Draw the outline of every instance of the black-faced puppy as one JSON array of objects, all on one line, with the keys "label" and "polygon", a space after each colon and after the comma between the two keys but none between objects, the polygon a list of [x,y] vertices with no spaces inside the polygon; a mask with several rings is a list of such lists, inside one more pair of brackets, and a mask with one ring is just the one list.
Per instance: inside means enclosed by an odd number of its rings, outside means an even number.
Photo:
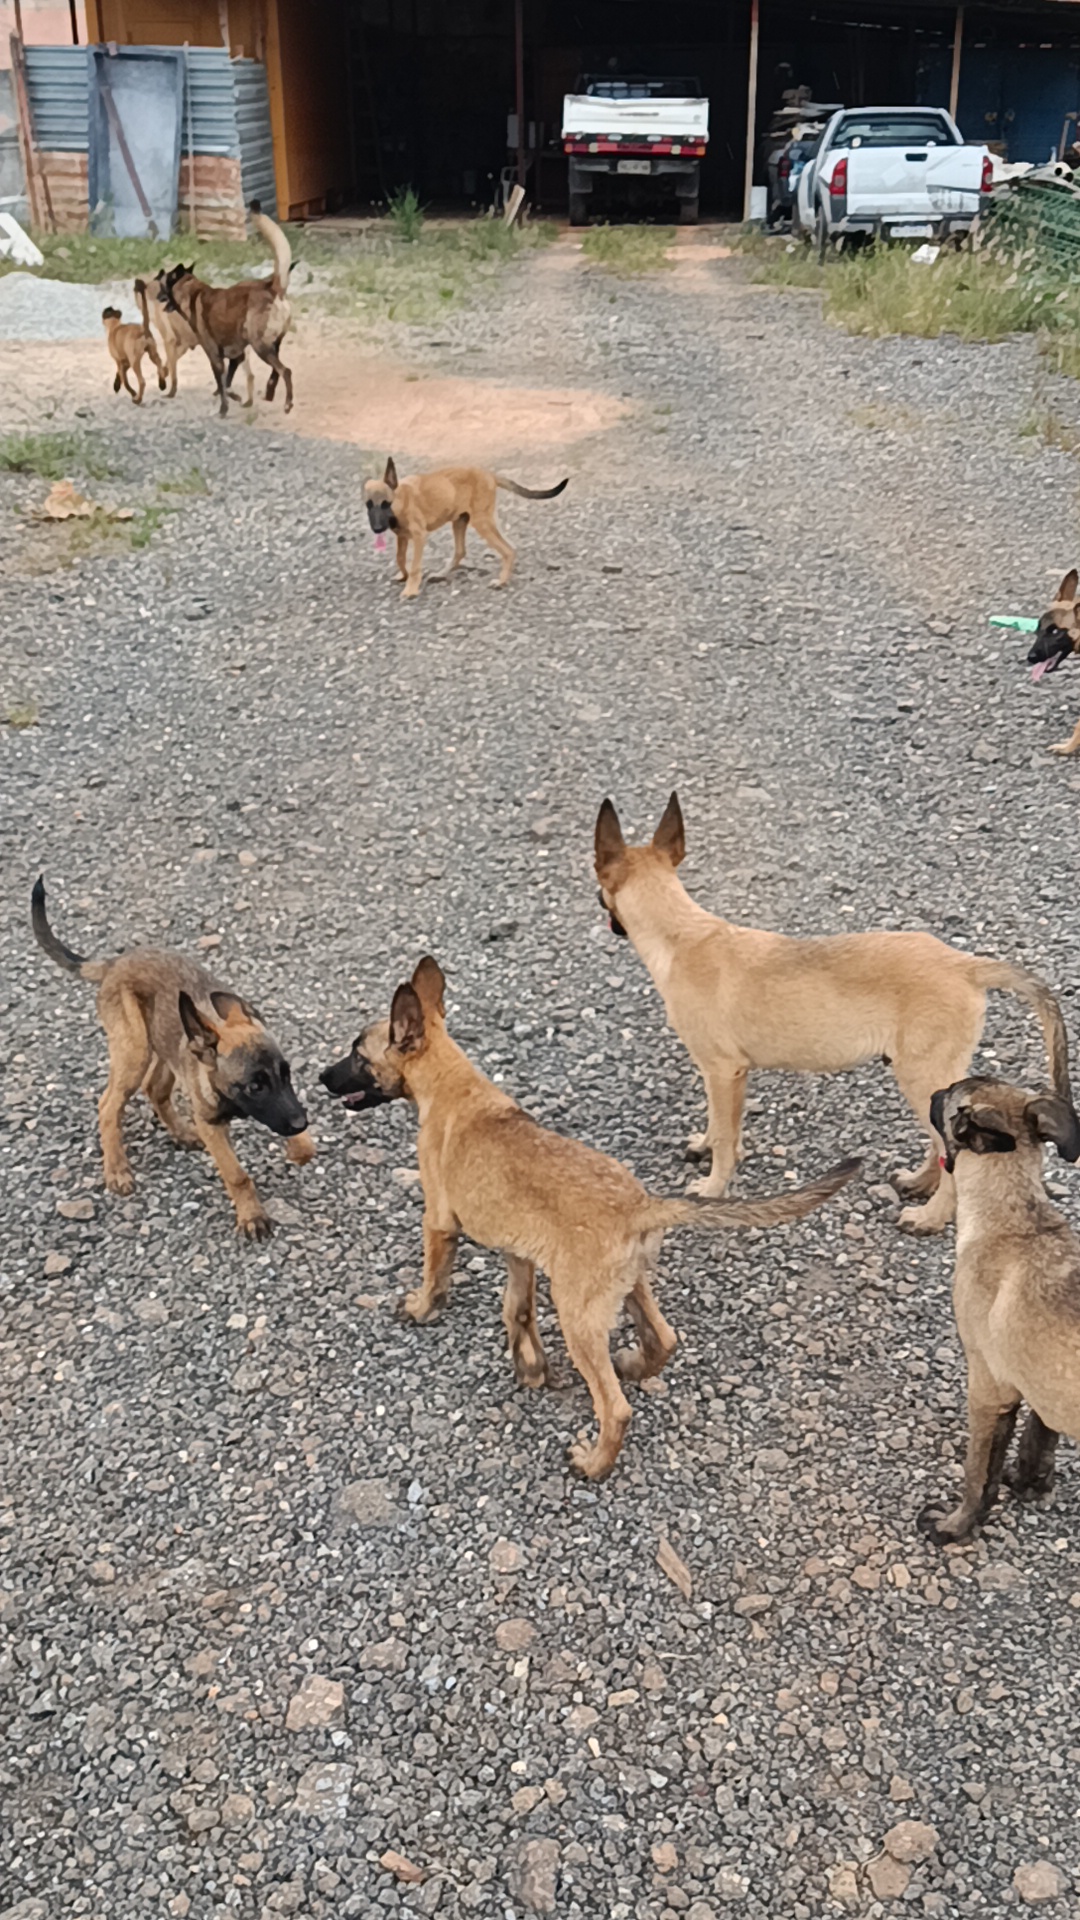
[{"label": "black-faced puppy", "polygon": [[1062,1214],[1052,1205],[1043,1185],[1043,1146],[1051,1143],[1066,1162],[1080,1159],[1080,1120],[1070,1104],[1052,1094],[1037,1095],[986,1077],[970,1077],[934,1094],[932,1123],[945,1144],[945,1161],[957,1184],[957,1241],[953,1302],[968,1369],[968,1445],[962,1499],[949,1514],[925,1508],[918,1523],[939,1545],[961,1540],[984,1521],[995,1502],[1020,1403],[1029,1408],[1012,1485],[1017,1495],[1041,1495],[1053,1485],[1055,1445],[1060,1432],[1080,1441],[1080,1243]]},{"label": "black-faced puppy", "polygon": [[[1080,605],[1078,572],[1074,568],[1062,580],[1055,603],[1040,618],[1036,635],[1027,657],[1035,683],[1056,671],[1063,661],[1080,650]],[[1049,750],[1060,755],[1070,755],[1080,750],[1080,721],[1068,741],[1053,744]]]},{"label": "black-faced puppy", "polygon": [[[355,1111],[403,1098],[414,1102],[419,1114],[418,1160],[424,1195],[424,1282],[404,1300],[404,1311],[418,1323],[432,1318],[446,1302],[460,1235],[504,1255],[508,1273],[502,1315],[519,1384],[544,1385],[548,1375],[535,1312],[535,1269],[547,1271],[553,1301],[571,1359],[589,1388],[599,1426],[598,1441],[570,1448],[570,1463],[588,1478],[603,1479],[617,1460],[631,1412],[619,1380],[639,1380],[662,1370],[678,1341],[660,1311],[649,1282],[666,1230],[684,1225],[707,1231],[778,1224],[801,1218],[853,1179],[860,1163],[848,1160],[802,1189],[755,1201],[731,1203],[655,1198],[618,1161],[542,1128],[473,1065],[445,1030],[443,974],[428,956],[394,995],[389,1017],[364,1029],[348,1055],[320,1075],[329,1092]],[[611,1360],[608,1337],[624,1302],[638,1331],[639,1344]]]},{"label": "black-faced puppy", "polygon": [[[420,593],[424,547],[431,533],[448,524],[453,525],[454,551],[448,574],[460,567],[466,553],[466,530],[470,525],[499,555],[503,563],[494,585],[500,589],[509,583],[517,556],[498,528],[495,518],[497,490],[507,491],[527,499],[549,499],[559,496],[568,484],[568,477],[547,490],[531,490],[512,480],[478,468],[452,467],[399,480],[391,457],[381,479],[365,482],[364,494],[370,526],[377,535],[394,530],[399,578],[406,582],[401,599],[416,597]],[[412,544],[412,561],[408,564],[408,547]]]},{"label": "black-faced puppy", "polygon": [[602,803],[595,831],[595,863],[603,904],[616,931],[627,933],[662,995],[670,1027],[679,1035],[705,1080],[708,1127],[689,1142],[692,1155],[711,1151],[711,1172],[694,1190],[713,1197],[723,1193],[737,1159],[748,1072],[757,1068],[830,1074],[882,1056],[931,1140],[923,1167],[893,1177],[909,1194],[929,1196],[927,1206],[904,1209],[900,1222],[912,1232],[937,1232],[953,1217],[952,1179],[939,1168],[940,1148],[929,1121],[932,1092],[966,1073],[982,1030],[988,988],[1014,993],[1033,1009],[1042,1028],[1056,1091],[1070,1098],[1066,1033],[1057,1000],[1037,978],[1015,965],[954,950],[925,932],[874,932],[802,939],[735,925],[707,912],[687,894],[676,872],[685,855],[685,831],[677,795],[673,794],[650,844],[628,847],[611,801]]},{"label": "black-faced puppy", "polygon": [[[211,1155],[235,1209],[238,1231],[255,1239],[267,1238],[272,1228],[251,1180],[236,1158],[228,1135],[231,1121],[250,1117],[287,1140],[286,1156],[298,1166],[310,1161],[315,1151],[304,1109],[293,1089],[289,1064],[253,1009],[186,956],[158,948],[136,948],[109,960],[93,961],[72,952],[57,937],[47,922],[44,883],[39,877],[32,892],[32,927],[39,945],[60,967],[98,985],[97,1010],[109,1044],[110,1075],[98,1107],[105,1185],[116,1193],[131,1193],[134,1183],[121,1134],[126,1103],[141,1088],[165,1128],[180,1145],[205,1147]],[[177,1088],[186,1096],[191,1115],[190,1123],[176,1110],[172,1099]]]}]

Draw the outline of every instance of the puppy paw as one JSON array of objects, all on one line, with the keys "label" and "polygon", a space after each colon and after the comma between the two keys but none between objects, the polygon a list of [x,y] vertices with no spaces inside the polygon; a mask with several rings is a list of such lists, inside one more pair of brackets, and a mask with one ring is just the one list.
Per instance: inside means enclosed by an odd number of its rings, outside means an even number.
[{"label": "puppy paw", "polygon": [[598,1446],[582,1441],[574,1444],[568,1449],[567,1458],[572,1471],[585,1478],[596,1481],[606,1478],[611,1469],[611,1463],[604,1460]]},{"label": "puppy paw", "polygon": [[700,1161],[709,1150],[707,1134],[703,1131],[690,1134],[685,1149],[685,1158],[689,1161],[695,1162]]},{"label": "puppy paw", "polygon": [[954,1516],[946,1514],[929,1503],[920,1511],[916,1521],[917,1529],[935,1545],[942,1547],[958,1543],[969,1535],[972,1529],[970,1524],[956,1523]]},{"label": "puppy paw", "polygon": [[261,1211],[239,1218],[237,1222],[237,1232],[245,1238],[259,1242],[267,1240],[272,1233],[272,1223],[269,1217]]},{"label": "puppy paw", "polygon": [[726,1187],[726,1182],[716,1182],[711,1175],[689,1182],[686,1189],[687,1193],[699,1198],[718,1199],[723,1197]]},{"label": "puppy paw", "polygon": [[1056,1484],[1057,1475],[1055,1469],[1042,1476],[1028,1478],[1022,1477],[1019,1468],[1005,1470],[1002,1476],[1004,1482],[1008,1487],[1013,1498],[1026,1503],[1041,1503],[1051,1495]]},{"label": "puppy paw", "polygon": [[520,1355],[515,1355],[513,1361],[516,1380],[519,1385],[529,1390],[540,1390],[546,1388],[550,1383],[549,1367],[544,1356],[527,1361]]},{"label": "puppy paw", "polygon": [[889,1176],[891,1184],[898,1193],[916,1197],[927,1197],[935,1191],[940,1182],[940,1168],[935,1165],[932,1169],[924,1166],[914,1169],[898,1169]]},{"label": "puppy paw", "polygon": [[620,1379],[630,1382],[640,1382],[644,1368],[644,1355],[640,1347],[627,1347],[617,1351],[613,1358],[613,1364],[616,1372]]},{"label": "puppy paw", "polygon": [[291,1164],[298,1166],[308,1165],[315,1156],[317,1151],[315,1141],[309,1130],[304,1131],[287,1139],[285,1147],[286,1157]]},{"label": "puppy paw", "polygon": [[437,1318],[444,1302],[440,1300],[433,1301],[421,1287],[411,1291],[403,1296],[399,1304],[399,1312],[402,1317],[407,1318],[417,1324],[426,1324]]},{"label": "puppy paw", "polygon": [[899,1214],[897,1223],[901,1230],[914,1236],[928,1236],[940,1233],[949,1222],[936,1214],[930,1206],[906,1207]]},{"label": "puppy paw", "polygon": [[133,1192],[135,1183],[130,1167],[125,1163],[106,1168],[104,1175],[104,1184],[108,1190],[119,1195],[128,1195]]},{"label": "puppy paw", "polygon": [[1071,739],[1068,741],[1051,744],[1048,751],[1056,755],[1063,756],[1069,756],[1076,752],[1078,748]]}]

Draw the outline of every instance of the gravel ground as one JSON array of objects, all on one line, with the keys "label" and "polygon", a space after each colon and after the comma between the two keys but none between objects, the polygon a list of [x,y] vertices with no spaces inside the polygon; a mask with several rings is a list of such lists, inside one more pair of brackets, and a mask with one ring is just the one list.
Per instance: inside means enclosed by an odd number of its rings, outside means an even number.
[{"label": "gravel ground", "polygon": [[[1058,988],[1075,1031],[1075,773],[1044,751],[1074,723],[1080,679],[1028,685],[1021,641],[985,628],[987,611],[1037,612],[1075,555],[1076,460],[1021,433],[1034,405],[1078,418],[1075,389],[1046,389],[1030,343],[856,342],[823,327],[813,299],[750,289],[735,262],[616,287],[563,245],[523,266],[483,317],[448,316],[414,362],[539,385],[587,384],[635,403],[626,424],[574,450],[564,498],[505,510],[522,559],[512,592],[489,595],[490,562],[402,607],[365,530],[354,448],[125,415],[107,435],[130,490],[199,465],[210,493],[179,497],[150,544],[49,572],[14,516],[42,485],[0,475],[0,552],[8,565],[5,683],[41,706],[37,727],[2,730],[4,1193],[0,1495],[0,1909],[8,1918],[425,1914],[687,1920],[886,1911],[995,1915],[1039,1893],[1061,1917],[1080,1878],[1073,1671],[1080,1592],[1080,1477],[1071,1448],[1050,1510],[1000,1508],[978,1544],[941,1555],[915,1532],[919,1506],[957,1485],[964,1391],[948,1297],[953,1235],[925,1245],[898,1235],[886,1172],[915,1154],[913,1128],[880,1067],[828,1081],[758,1078],[738,1188],[758,1192],[864,1150],[865,1183],[791,1231],[666,1243],[658,1293],[683,1342],[656,1392],[641,1394],[616,1476],[598,1489],[568,1479],[563,1454],[590,1408],[547,1317],[561,1379],[550,1394],[516,1392],[500,1343],[498,1261],[466,1248],[451,1311],[432,1328],[402,1325],[393,1304],[420,1267],[413,1119],[398,1108],[352,1121],[321,1098],[316,1078],[426,948],[447,968],[453,1031],[537,1116],[618,1154],[659,1191],[684,1181],[681,1147],[704,1103],[637,958],[603,926],[589,860],[597,800],[610,791],[629,830],[651,831],[674,784],[688,817],[690,889],[732,917],[801,932],[911,925],[1034,965]],[[94,1124],[105,1055],[89,989],[50,968],[28,938],[28,892],[43,868],[60,933],[94,954],[142,938],[197,948],[267,1013],[308,1095],[322,1154],[302,1173],[250,1130],[240,1148],[279,1224],[269,1247],[239,1245],[213,1171],[132,1113],[133,1198],[102,1192]],[[1038,1036],[1019,1005],[995,1001],[986,1044],[1003,1072],[1039,1076]],[[664,1538],[690,1569],[688,1598],[656,1562]]]},{"label": "gravel ground", "polygon": [[131,282],[113,282],[97,286],[44,279],[29,273],[14,272],[0,277],[0,338],[8,340],[46,340],[56,342],[89,338],[101,333],[101,314],[105,305],[117,305],[126,321],[136,321],[141,317],[132,297]]}]

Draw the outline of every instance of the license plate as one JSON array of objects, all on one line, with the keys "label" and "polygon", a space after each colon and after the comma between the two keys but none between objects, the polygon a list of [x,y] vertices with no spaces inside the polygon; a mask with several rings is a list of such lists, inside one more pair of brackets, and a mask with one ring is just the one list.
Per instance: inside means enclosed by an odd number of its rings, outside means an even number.
[{"label": "license plate", "polygon": [[933,236],[935,230],[932,224],[893,224],[888,229],[890,237],[903,238],[928,238]]},{"label": "license plate", "polygon": [[651,171],[651,162],[646,159],[619,159],[617,163],[617,172],[621,174],[638,175],[649,175]]}]

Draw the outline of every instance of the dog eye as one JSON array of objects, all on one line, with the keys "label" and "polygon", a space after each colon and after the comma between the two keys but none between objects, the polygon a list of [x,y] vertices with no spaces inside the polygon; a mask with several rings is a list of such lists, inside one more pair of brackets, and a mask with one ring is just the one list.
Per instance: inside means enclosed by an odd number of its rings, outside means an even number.
[{"label": "dog eye", "polygon": [[287,1086],[291,1085],[291,1070],[288,1063],[282,1063],[280,1076],[283,1084]]},{"label": "dog eye", "polygon": [[266,1090],[268,1083],[266,1072],[259,1071],[253,1075],[248,1083],[248,1092],[257,1094]]}]

